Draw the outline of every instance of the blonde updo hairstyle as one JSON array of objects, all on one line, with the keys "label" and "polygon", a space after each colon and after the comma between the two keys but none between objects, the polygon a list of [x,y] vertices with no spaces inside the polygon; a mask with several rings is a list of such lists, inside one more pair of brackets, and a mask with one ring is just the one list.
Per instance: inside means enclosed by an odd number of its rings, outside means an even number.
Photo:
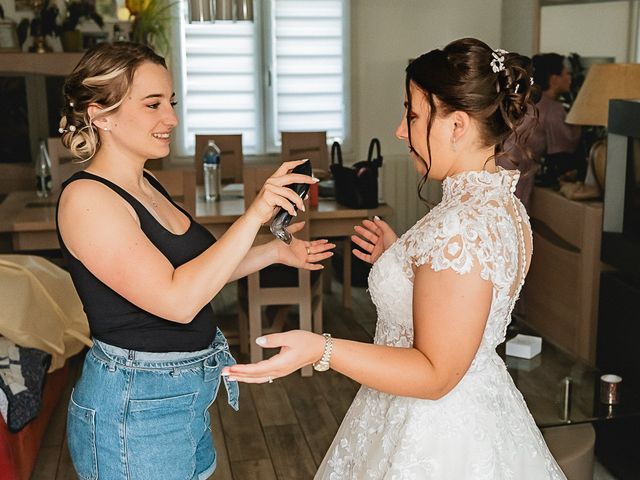
[{"label": "blonde updo hairstyle", "polygon": [[[77,157],[84,161],[90,160],[100,149],[100,138],[97,127],[92,123],[98,118],[116,111],[122,103],[131,86],[136,69],[146,61],[166,67],[165,59],[158,55],[149,47],[141,44],[129,42],[116,42],[114,43],[102,43],[87,51],[71,74],[66,79],[63,87],[64,105],[61,112],[60,129],[62,143]],[[90,118],[87,110],[92,103],[102,106],[100,113]]]}]

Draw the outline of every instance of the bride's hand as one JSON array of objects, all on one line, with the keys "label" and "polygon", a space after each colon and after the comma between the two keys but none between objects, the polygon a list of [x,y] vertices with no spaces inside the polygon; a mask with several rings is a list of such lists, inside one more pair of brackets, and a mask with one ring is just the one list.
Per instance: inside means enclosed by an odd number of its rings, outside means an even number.
[{"label": "bride's hand", "polygon": [[353,249],[352,252],[358,258],[366,262],[373,264],[382,254],[388,248],[397,240],[397,236],[388,224],[375,215],[374,221],[366,220],[362,221],[362,226],[355,226],[354,229],[358,235],[351,235],[352,241],[361,248],[364,252],[358,249]]},{"label": "bride's hand", "polygon": [[[309,270],[318,270],[324,268],[319,262],[331,257],[334,253],[329,250],[335,249],[335,244],[329,242],[325,239],[310,241],[300,240],[294,237],[289,245],[279,240],[274,240],[276,246],[278,257],[278,263],[297,268],[301,268]],[[303,229],[305,222],[301,221],[290,225],[287,229],[293,235]]]},{"label": "bride's hand", "polygon": [[280,352],[272,357],[254,364],[241,364],[225,367],[222,372],[222,376],[228,376],[229,380],[233,380],[248,383],[264,383],[277,378],[285,376],[303,367],[319,360],[323,354],[325,340],[323,336],[306,331],[297,330],[267,335],[259,338],[255,341],[263,348],[280,348]]}]

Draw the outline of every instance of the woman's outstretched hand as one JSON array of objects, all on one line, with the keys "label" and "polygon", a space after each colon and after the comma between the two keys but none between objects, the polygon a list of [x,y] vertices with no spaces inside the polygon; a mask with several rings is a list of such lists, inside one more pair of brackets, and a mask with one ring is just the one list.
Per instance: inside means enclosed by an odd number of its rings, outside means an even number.
[{"label": "woman's outstretched hand", "polygon": [[[312,270],[319,270],[325,267],[318,263],[334,255],[331,251],[336,245],[325,239],[310,241],[299,240],[293,236],[292,242],[288,245],[280,240],[274,240],[275,245],[278,253],[278,263],[297,268]],[[291,234],[295,234],[303,229],[305,222],[297,222],[290,225],[287,229]]]},{"label": "woman's outstretched hand", "polygon": [[285,376],[303,367],[319,360],[323,354],[325,340],[323,336],[306,331],[298,330],[273,334],[260,337],[255,341],[263,348],[280,348],[280,352],[272,357],[254,364],[240,364],[223,368],[222,375],[232,380],[248,383],[264,383],[277,378]]},{"label": "woman's outstretched hand", "polygon": [[245,215],[256,219],[262,224],[268,222],[272,217],[277,207],[281,207],[288,211],[292,216],[296,216],[294,205],[300,210],[305,211],[303,200],[291,189],[286,186],[296,183],[305,183],[310,184],[317,183],[318,179],[306,175],[290,173],[292,169],[309,160],[300,160],[285,162],[280,166],[272,176],[268,178],[253,202],[249,207]]},{"label": "woman's outstretched hand", "polygon": [[353,254],[358,258],[366,262],[373,264],[382,254],[388,248],[397,240],[397,236],[388,224],[376,216],[373,221],[369,220],[364,220],[361,226],[355,226],[354,229],[358,235],[351,235],[351,240],[365,252],[358,249],[352,249]]}]

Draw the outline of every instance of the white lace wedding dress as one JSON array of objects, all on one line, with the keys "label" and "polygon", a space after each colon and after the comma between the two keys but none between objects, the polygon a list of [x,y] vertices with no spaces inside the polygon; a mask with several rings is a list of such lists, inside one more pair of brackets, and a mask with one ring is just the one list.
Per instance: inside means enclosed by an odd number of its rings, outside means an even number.
[{"label": "white lace wedding dress", "polygon": [[[551,455],[523,400],[495,349],[504,339],[511,312],[522,285],[523,233],[531,238],[525,209],[513,195],[518,177],[518,172],[499,169],[496,173],[480,172],[464,172],[443,180],[443,200],[391,246],[374,264],[369,277],[369,291],[379,313],[374,343],[409,348],[413,342],[412,295],[413,265],[430,264],[434,270],[452,269],[461,274],[468,272],[474,262],[479,262],[482,277],[493,282],[493,299],[480,347],[469,369],[457,386],[440,400],[424,400],[387,394],[364,386],[360,389],[316,475],[316,479],[345,480],[474,479],[565,479],[564,475]],[[524,220],[518,227],[517,216]]]}]

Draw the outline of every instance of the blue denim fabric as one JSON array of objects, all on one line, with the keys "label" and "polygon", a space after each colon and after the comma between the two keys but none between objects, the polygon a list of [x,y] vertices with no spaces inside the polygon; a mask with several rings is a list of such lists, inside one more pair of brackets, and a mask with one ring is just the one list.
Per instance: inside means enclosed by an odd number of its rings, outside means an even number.
[{"label": "blue denim fabric", "polygon": [[[220,384],[222,367],[236,363],[220,330],[209,349],[193,352],[152,353],[122,349],[94,340],[94,345],[86,356],[82,374],[72,393],[68,411],[67,430],[69,450],[76,472],[81,480],[204,480],[212,474],[216,465],[216,455],[212,440],[211,423],[208,408],[215,400]],[[229,404],[238,411],[238,384],[223,377]]]}]

